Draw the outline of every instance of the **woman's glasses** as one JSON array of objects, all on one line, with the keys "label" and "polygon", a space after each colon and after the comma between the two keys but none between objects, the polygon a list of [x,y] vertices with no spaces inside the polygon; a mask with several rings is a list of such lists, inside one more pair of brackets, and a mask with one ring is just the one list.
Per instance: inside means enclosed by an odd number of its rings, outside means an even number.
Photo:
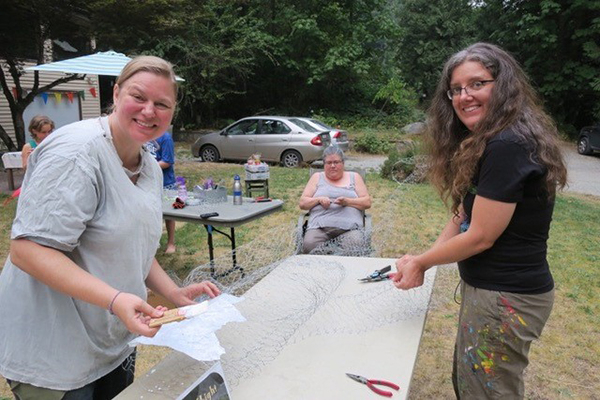
[{"label": "woman's glasses", "polygon": [[330,166],[336,166],[344,163],[340,160],[336,160],[334,161],[328,161],[324,162],[325,165]]},{"label": "woman's glasses", "polygon": [[483,80],[481,81],[475,81],[464,87],[455,87],[450,89],[446,92],[449,99],[451,100],[455,97],[459,97],[464,89],[467,95],[471,95],[472,93],[480,90],[488,83],[494,82],[494,80]]}]

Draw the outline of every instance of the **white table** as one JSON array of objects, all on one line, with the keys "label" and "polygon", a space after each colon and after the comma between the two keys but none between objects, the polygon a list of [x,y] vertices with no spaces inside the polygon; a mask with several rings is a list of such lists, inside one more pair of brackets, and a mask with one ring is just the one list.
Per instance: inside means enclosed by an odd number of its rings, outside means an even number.
[{"label": "white table", "polygon": [[[243,205],[233,205],[233,196],[227,196],[227,202],[211,203],[194,206],[187,206],[182,209],[177,209],[173,208],[173,201],[167,200],[163,200],[163,219],[186,222],[200,223],[206,228],[208,235],[207,239],[209,251],[209,257],[212,267],[214,260],[213,231],[220,233],[229,239],[231,243],[233,268],[229,272],[240,269],[237,265],[236,255],[235,228],[252,221],[266,216],[280,209],[283,205],[283,201],[279,200],[273,200],[265,202],[256,202],[250,198],[243,198]],[[200,215],[216,211],[220,215],[210,218],[202,218]],[[230,235],[224,232],[214,227],[226,227],[230,228]],[[215,275],[214,266],[210,272]]]},{"label": "white table", "polygon": [[[243,323],[231,323],[216,333],[226,353],[221,360],[233,399],[238,400],[267,399],[379,399],[384,398],[345,376],[347,372],[371,378],[390,381],[400,386],[400,392],[393,391],[393,399],[403,399],[407,397],[432,288],[435,268],[427,272],[425,286],[411,291],[398,291],[389,281],[361,283],[357,280],[391,263],[392,259],[300,255],[288,258],[244,295],[244,300],[236,306],[248,320]],[[178,352],[173,352],[121,394],[118,399],[160,399],[175,398],[209,367]]]},{"label": "white table", "polygon": [[22,154],[19,150],[19,152],[7,152],[2,155],[2,161],[5,168],[8,174],[8,186],[9,190],[15,190],[14,184],[13,169],[23,169],[22,158]]}]

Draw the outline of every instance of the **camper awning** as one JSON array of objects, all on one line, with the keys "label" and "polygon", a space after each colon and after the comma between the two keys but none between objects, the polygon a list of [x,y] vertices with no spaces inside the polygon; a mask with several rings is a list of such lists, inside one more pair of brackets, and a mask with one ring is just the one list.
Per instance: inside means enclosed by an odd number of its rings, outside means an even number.
[{"label": "camper awning", "polygon": [[[107,51],[60,61],[28,67],[24,70],[34,71],[59,72],[81,74],[88,74],[110,76],[118,76],[123,68],[131,59],[131,58],[123,54],[112,51]],[[177,81],[183,81],[181,77],[177,77]]]}]

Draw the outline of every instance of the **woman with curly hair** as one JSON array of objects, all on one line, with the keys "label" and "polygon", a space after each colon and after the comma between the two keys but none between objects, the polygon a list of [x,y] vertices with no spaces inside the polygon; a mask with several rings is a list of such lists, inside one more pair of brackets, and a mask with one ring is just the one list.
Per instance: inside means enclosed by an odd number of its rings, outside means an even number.
[{"label": "woman with curly hair", "polygon": [[428,129],[431,151],[430,179],[446,203],[450,203],[452,217],[432,247],[420,255],[405,255],[396,262],[398,272],[393,279],[398,289],[408,289],[422,285],[425,271],[435,265],[458,262],[461,279],[461,305],[453,368],[453,384],[458,399],[504,398],[524,398],[523,372],[528,363],[528,353],[532,341],[539,337],[552,309],[554,297],[554,283],[546,257],[548,237],[556,190],[565,187],[567,176],[565,165],[559,147],[557,128],[542,106],[525,73],[514,58],[499,47],[484,43],[477,43],[450,57],[445,66],[429,111]]}]

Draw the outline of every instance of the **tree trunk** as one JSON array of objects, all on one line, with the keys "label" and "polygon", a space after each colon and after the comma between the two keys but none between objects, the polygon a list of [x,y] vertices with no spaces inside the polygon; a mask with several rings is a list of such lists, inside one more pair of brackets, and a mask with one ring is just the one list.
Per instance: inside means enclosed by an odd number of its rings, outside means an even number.
[{"label": "tree trunk", "polygon": [[31,103],[24,104],[24,108],[20,101],[15,108],[11,107],[11,113],[13,121],[13,125],[15,130],[15,136],[17,143],[17,149],[12,151],[20,151],[25,143],[25,125],[23,117],[24,109]]},{"label": "tree trunk", "polygon": [[2,126],[0,124],[0,138],[6,145],[8,150],[12,152],[17,150],[12,140],[8,134]]}]

